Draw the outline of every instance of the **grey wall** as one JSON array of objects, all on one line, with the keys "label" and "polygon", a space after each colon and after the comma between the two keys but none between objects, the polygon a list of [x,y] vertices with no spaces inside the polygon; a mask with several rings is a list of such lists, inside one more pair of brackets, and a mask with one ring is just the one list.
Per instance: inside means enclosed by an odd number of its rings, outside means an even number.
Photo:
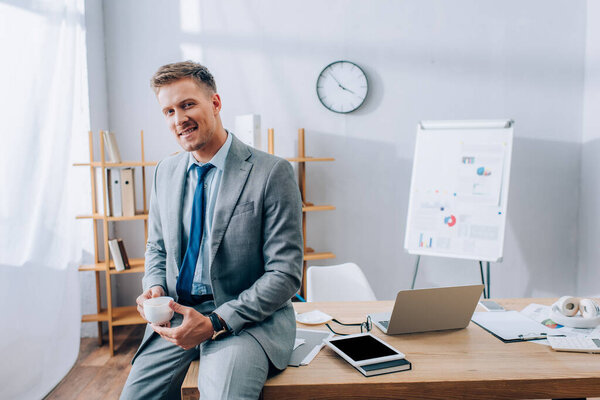
[{"label": "grey wall", "polygon": [[578,292],[582,295],[599,296],[600,268],[598,267],[600,258],[600,246],[598,246],[600,213],[598,209],[600,202],[600,163],[598,162],[600,154],[600,117],[598,111],[600,107],[600,28],[597,23],[600,18],[600,6],[598,2],[589,1],[587,8],[587,29],[585,81],[583,116],[583,132],[580,187],[581,207],[579,222],[579,236]]},{"label": "grey wall", "polygon": [[[402,249],[417,121],[424,119],[460,119],[513,118],[516,122],[504,263],[492,264],[492,297],[553,296],[576,291],[577,243],[586,31],[586,1],[574,1],[388,1],[366,2],[358,0],[314,1],[147,1],[109,0],[104,2],[104,34],[107,62],[109,126],[118,134],[123,159],[139,159],[139,129],[146,133],[146,158],[157,160],[179,149],[166,127],[147,81],[160,64],[191,58],[206,64],[215,76],[224,104],[222,115],[225,126],[232,128],[235,114],[261,113],[264,143],[267,128],[276,128],[276,154],[286,157],[295,156],[297,128],[306,128],[307,155],[336,157],[335,163],[308,165],[308,195],[311,202],[337,205],[337,211],[309,215],[308,243],[317,250],[333,250],[338,258],[328,264],[354,261],[362,266],[379,299],[392,299],[398,289],[409,287],[414,259]],[[321,105],[315,95],[315,81],[322,68],[338,58],[352,60],[365,69],[370,81],[370,95],[361,109],[349,115],[332,114]],[[478,282],[478,266],[472,261],[424,258],[417,287]],[[116,232],[127,240],[129,256],[143,256],[142,224],[117,224]],[[119,277],[118,302],[131,305],[141,288],[139,276]]]}]

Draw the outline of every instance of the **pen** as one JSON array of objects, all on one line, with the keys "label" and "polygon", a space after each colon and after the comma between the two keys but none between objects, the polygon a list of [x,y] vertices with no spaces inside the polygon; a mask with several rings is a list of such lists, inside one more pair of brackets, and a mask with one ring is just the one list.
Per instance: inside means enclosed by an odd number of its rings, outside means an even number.
[{"label": "pen", "polygon": [[523,340],[542,339],[543,339],[550,336],[555,337],[563,337],[567,336],[563,334],[558,334],[556,335],[552,334],[550,335],[546,333],[540,333],[538,334],[518,335],[519,339]]}]

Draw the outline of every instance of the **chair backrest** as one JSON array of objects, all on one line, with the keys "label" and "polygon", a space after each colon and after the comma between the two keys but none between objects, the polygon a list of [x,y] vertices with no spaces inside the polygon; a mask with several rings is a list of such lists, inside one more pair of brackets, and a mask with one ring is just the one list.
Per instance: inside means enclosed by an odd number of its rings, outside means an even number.
[{"label": "chair backrest", "polygon": [[377,299],[365,276],[359,266],[353,263],[346,263],[344,264],[329,266],[312,266],[307,269],[307,277],[306,300],[309,301],[373,301]]}]

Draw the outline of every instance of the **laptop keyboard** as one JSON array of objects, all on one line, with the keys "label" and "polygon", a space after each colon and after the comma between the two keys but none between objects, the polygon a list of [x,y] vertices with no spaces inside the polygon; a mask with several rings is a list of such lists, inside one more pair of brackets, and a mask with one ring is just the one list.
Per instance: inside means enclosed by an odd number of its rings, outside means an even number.
[{"label": "laptop keyboard", "polygon": [[379,323],[380,324],[387,329],[388,329],[389,321],[378,321]]}]

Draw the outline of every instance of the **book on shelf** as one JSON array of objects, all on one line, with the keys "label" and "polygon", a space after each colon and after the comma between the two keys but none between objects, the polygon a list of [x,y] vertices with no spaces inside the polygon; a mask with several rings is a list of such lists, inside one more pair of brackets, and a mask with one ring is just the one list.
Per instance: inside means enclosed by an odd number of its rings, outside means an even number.
[{"label": "book on shelf", "polygon": [[103,131],[103,135],[106,151],[107,149],[107,161],[114,163],[121,163],[121,158],[119,150],[114,132]]},{"label": "book on shelf", "polygon": [[128,258],[125,248],[123,240],[119,238],[115,238],[108,241],[110,251],[115,267],[116,271],[122,271],[131,267]]},{"label": "book on shelf", "polygon": [[123,261],[124,269],[130,269],[131,267],[123,241],[121,238],[118,238],[117,241],[119,248],[122,261]]},{"label": "book on shelf", "polygon": [[135,215],[136,208],[135,205],[135,195],[134,172],[134,168],[125,168],[121,170],[121,197],[122,215],[130,217]]},{"label": "book on shelf", "polygon": [[110,178],[108,188],[109,192],[108,196],[112,216],[119,217],[123,215],[122,210],[121,178],[120,174],[120,170],[117,168],[110,168]]},{"label": "book on shelf", "polygon": [[125,270],[124,262],[122,257],[117,239],[110,239],[108,242],[109,247],[112,259],[113,259],[114,264],[117,271],[121,271]]}]

